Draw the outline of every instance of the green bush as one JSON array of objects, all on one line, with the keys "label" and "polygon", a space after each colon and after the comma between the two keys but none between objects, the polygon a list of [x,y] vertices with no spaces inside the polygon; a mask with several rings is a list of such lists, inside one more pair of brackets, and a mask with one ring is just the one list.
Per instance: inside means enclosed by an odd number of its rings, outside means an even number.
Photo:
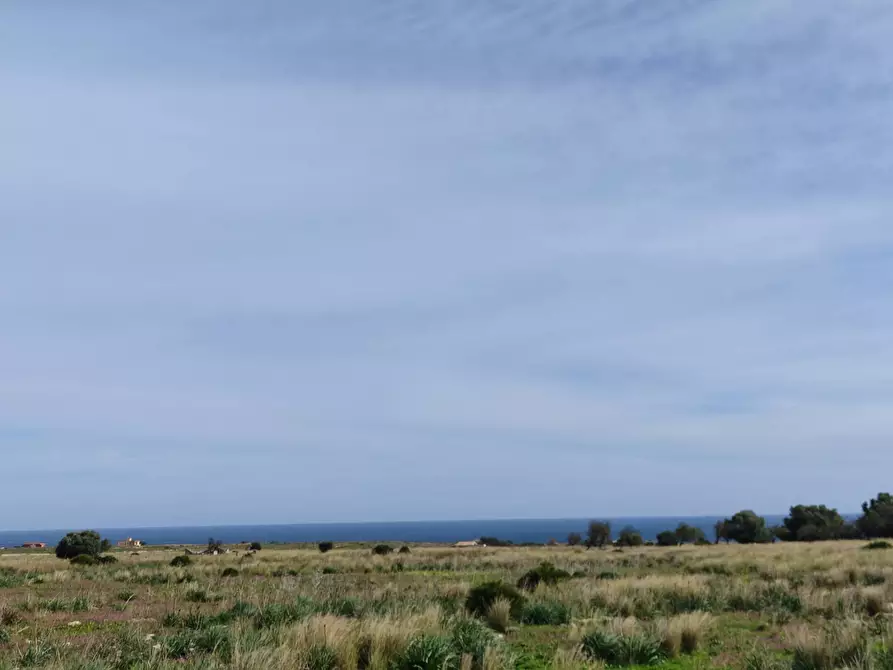
[{"label": "green bush", "polygon": [[561,602],[538,602],[536,603],[529,603],[524,606],[520,619],[522,623],[530,625],[564,625],[570,623],[571,619],[571,613],[569,608]]},{"label": "green bush", "polygon": [[321,553],[326,553],[330,551],[334,548],[334,543],[329,541],[325,541],[318,544],[318,548]]},{"label": "green bush", "polygon": [[617,635],[603,631],[596,631],[584,637],[582,643],[583,652],[592,659],[604,661],[608,666],[649,666],[661,664],[665,658],[659,642],[647,636],[629,635]]},{"label": "green bush", "polygon": [[630,526],[627,526],[620,531],[616,545],[623,547],[634,547],[641,546],[645,543],[640,532],[636,529]]},{"label": "green bush", "polygon": [[116,564],[119,562],[117,558],[113,556],[105,555],[98,557],[97,561],[101,564],[109,565],[112,564]]},{"label": "green bush", "polygon": [[228,567],[221,572],[221,577],[225,578],[238,577],[240,573],[236,568]]},{"label": "green bush", "polygon": [[372,551],[374,555],[387,555],[393,553],[393,549],[391,546],[384,544],[379,544],[374,547]]},{"label": "green bush", "polygon": [[893,544],[885,540],[877,540],[871,542],[863,547],[863,549],[868,550],[884,550],[893,548]]},{"label": "green bush", "polygon": [[336,670],[338,667],[338,659],[337,652],[331,648],[320,644],[316,644],[309,649],[304,660],[303,668],[306,670]]},{"label": "green bush", "polygon": [[587,533],[586,546],[590,548],[593,547],[603,547],[610,543],[611,539],[611,527],[609,522],[603,521],[590,521]]},{"label": "green bush", "polygon": [[86,554],[77,555],[70,559],[70,564],[80,566],[92,566],[97,565],[98,561],[96,557]]},{"label": "green bush", "polygon": [[429,635],[414,638],[393,664],[393,670],[440,670],[457,666],[457,657],[451,640],[445,637]]},{"label": "green bush", "polygon": [[410,554],[411,550],[409,546],[405,545],[401,546],[398,553],[403,554]]},{"label": "green bush", "polygon": [[190,557],[186,555],[180,555],[182,556],[177,556],[170,561],[170,566],[177,568],[186,567],[192,564],[192,561]]},{"label": "green bush", "polygon": [[571,578],[571,574],[564,570],[556,568],[551,562],[543,562],[536,568],[529,571],[522,576],[517,583],[517,587],[529,591],[533,591],[542,583],[549,585],[553,585],[557,583]]},{"label": "green bush", "polygon": [[670,530],[666,530],[659,533],[656,538],[657,545],[665,547],[678,545],[679,541],[676,533]]},{"label": "green bush", "polygon": [[493,632],[479,620],[462,617],[454,623],[450,636],[456,653],[460,657],[467,654],[472,657],[473,667],[481,668],[487,648],[493,645],[497,639]]},{"label": "green bush", "polygon": [[466,601],[466,609],[469,613],[479,616],[486,616],[494,602],[501,598],[508,600],[511,604],[512,616],[517,619],[522,613],[525,600],[521,594],[514,586],[498,581],[492,581],[474,587],[469,591]]},{"label": "green bush", "polygon": [[57,558],[64,559],[71,559],[81,555],[85,555],[94,557],[98,557],[108,544],[104,543],[99,534],[95,531],[87,531],[68,533],[58,544],[55,551]]},{"label": "green bush", "polygon": [[249,547],[250,552],[251,551],[260,551],[262,550],[262,546],[260,542],[252,542]]}]

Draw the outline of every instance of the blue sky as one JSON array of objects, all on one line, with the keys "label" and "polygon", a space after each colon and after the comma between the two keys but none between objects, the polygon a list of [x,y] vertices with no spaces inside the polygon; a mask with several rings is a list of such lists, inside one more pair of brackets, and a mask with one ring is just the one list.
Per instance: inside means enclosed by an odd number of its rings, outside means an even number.
[{"label": "blue sky", "polygon": [[0,464],[2,528],[372,520],[725,513],[749,506],[770,514],[797,502],[823,502],[849,511],[889,484],[893,458],[893,123],[893,8],[886,2],[783,1],[412,1],[30,2],[4,2],[0,12]]}]

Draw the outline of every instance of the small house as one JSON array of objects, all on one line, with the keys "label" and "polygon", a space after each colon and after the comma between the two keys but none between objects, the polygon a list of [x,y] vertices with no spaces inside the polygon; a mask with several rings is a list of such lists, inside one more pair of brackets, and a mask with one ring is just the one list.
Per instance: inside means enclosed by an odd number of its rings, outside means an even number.
[{"label": "small house", "polygon": [[126,538],[128,539],[118,542],[118,547],[126,549],[131,549],[140,548],[143,546],[141,540],[130,538]]},{"label": "small house", "polygon": [[460,541],[453,545],[457,548],[470,548],[482,546],[479,541],[475,540],[469,541]]},{"label": "small house", "polygon": [[27,542],[22,544],[22,548],[27,549],[43,549],[47,547],[47,544],[44,542]]}]

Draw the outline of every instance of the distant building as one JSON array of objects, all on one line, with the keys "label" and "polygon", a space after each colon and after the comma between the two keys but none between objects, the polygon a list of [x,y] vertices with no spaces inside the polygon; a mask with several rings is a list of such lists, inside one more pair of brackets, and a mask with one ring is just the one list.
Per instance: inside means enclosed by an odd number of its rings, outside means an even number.
[{"label": "distant building", "polygon": [[473,540],[471,541],[463,541],[457,542],[454,546],[457,548],[471,548],[475,547],[484,546],[477,540]]},{"label": "distant building", "polygon": [[22,544],[22,548],[29,549],[43,549],[47,547],[47,544],[44,542],[27,542]]},{"label": "distant building", "polygon": [[144,545],[141,540],[130,538],[126,538],[128,539],[118,542],[118,547],[128,549],[140,548]]}]

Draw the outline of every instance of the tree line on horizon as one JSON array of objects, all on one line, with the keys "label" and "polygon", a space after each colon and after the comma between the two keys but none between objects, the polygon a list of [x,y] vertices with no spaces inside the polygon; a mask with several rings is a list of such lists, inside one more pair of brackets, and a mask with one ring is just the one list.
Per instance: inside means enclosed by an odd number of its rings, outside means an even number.
[{"label": "tree line on horizon", "polygon": [[[862,514],[853,522],[847,521],[836,509],[821,505],[793,505],[780,526],[769,526],[765,518],[750,510],[742,510],[728,518],[717,521],[714,527],[714,543],[731,542],[742,544],[769,543],[776,541],[807,542],[833,540],[893,538],[893,494],[880,492],[877,497],[862,503]],[[570,533],[567,539],[569,545],[599,548],[612,544],[616,546],[641,546],[647,544],[638,530],[629,525],[619,531],[617,539],[613,540],[611,525],[608,521],[593,520],[589,524],[585,539],[581,533]],[[710,544],[703,530],[681,522],[676,528],[663,531],[657,535],[655,544],[659,546],[675,546],[685,544]]]}]

